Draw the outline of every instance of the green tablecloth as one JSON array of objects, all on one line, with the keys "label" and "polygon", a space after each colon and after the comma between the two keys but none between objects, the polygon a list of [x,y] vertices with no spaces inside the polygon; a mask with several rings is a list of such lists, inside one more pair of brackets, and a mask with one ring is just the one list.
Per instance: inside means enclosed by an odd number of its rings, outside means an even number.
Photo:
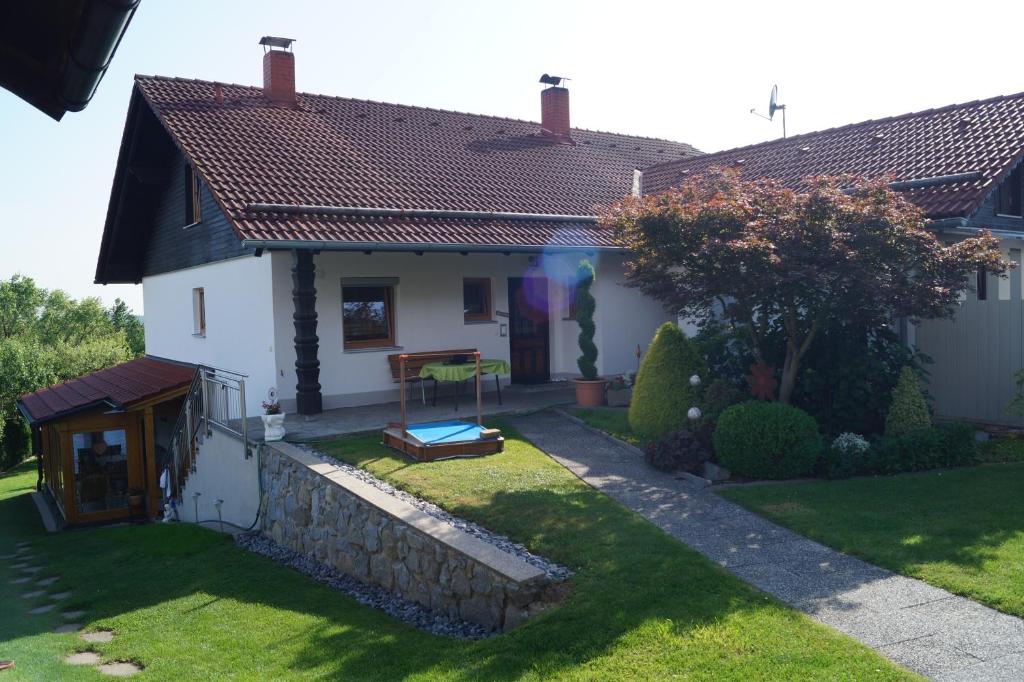
[{"label": "green tablecloth", "polygon": [[[422,366],[419,375],[421,379],[434,379],[440,381],[461,381],[470,379],[475,375],[476,363],[472,362],[452,365],[441,362],[432,362]],[[504,359],[480,359],[481,374],[496,374],[501,375],[510,373],[510,366]]]}]

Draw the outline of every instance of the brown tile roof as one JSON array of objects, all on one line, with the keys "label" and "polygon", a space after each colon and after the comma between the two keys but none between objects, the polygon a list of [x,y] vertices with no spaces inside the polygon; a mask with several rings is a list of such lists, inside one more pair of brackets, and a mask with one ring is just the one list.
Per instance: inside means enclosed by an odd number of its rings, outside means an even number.
[{"label": "brown tile roof", "polygon": [[573,128],[573,144],[559,144],[539,134],[539,123],[354,99],[299,93],[296,109],[270,105],[259,87],[223,85],[224,104],[215,104],[212,82],[140,76],[135,81],[145,100],[200,172],[242,239],[530,246],[612,246],[606,229],[589,223],[519,222],[476,219],[391,219],[251,213],[245,206],[256,203],[588,215],[630,193],[634,169],[700,153],[688,144]]},{"label": "brown tile roof", "polygon": [[980,180],[908,190],[908,195],[933,218],[969,216],[1020,158],[1024,149],[1024,92],[877,120],[868,121],[657,165],[644,169],[643,188],[644,193],[656,193],[678,184],[689,173],[699,173],[712,166],[739,167],[744,178],[772,177],[799,189],[804,178],[814,175],[856,174],[870,176],[893,174],[897,180],[919,179],[971,171],[981,171]]},{"label": "brown tile roof", "polygon": [[172,389],[187,386],[191,381],[195,370],[194,366],[147,357],[132,360],[21,396],[17,398],[23,413],[34,423],[46,422],[93,407],[108,404],[115,407],[129,406],[133,403],[151,398]]}]

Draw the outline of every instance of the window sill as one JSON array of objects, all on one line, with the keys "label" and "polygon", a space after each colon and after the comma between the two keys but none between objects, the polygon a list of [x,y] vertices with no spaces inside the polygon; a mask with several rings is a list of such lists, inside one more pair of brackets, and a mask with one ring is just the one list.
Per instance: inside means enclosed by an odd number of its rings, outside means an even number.
[{"label": "window sill", "polygon": [[1018,220],[1024,220],[1024,216],[1008,214],[996,213],[996,217],[1001,218],[1010,218]]},{"label": "window sill", "polygon": [[404,346],[379,346],[381,347],[359,348],[349,348],[343,349],[343,353],[348,354],[370,353],[391,351],[391,352],[404,350]]},{"label": "window sill", "polygon": [[205,332],[201,333],[193,333],[192,336],[194,338],[206,338],[206,336]]},{"label": "window sill", "polygon": [[191,223],[182,227],[181,229],[183,230],[187,230],[191,228],[195,227],[201,224],[202,221],[198,221]]},{"label": "window sill", "polygon": [[480,325],[497,324],[497,321],[493,319],[465,319],[464,322],[465,325]]}]

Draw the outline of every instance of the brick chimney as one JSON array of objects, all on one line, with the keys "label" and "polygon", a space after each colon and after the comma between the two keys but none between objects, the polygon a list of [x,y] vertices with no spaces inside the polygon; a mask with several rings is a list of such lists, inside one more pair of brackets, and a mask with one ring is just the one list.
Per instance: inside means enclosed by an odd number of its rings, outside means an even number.
[{"label": "brick chimney", "polygon": [[292,39],[264,36],[259,43],[265,47],[265,53],[263,59],[263,80],[264,96],[269,100],[276,103],[287,105],[295,104],[295,70],[294,55],[290,50]]},{"label": "brick chimney", "polygon": [[553,86],[541,91],[541,125],[543,134],[560,139],[570,140],[569,92],[567,88],[559,86]]}]

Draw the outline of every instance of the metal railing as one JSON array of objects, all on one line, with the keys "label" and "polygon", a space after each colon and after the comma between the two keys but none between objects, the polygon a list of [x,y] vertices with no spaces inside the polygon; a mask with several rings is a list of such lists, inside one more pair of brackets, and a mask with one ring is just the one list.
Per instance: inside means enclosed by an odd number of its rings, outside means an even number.
[{"label": "metal railing", "polygon": [[172,460],[172,486],[171,497],[180,499],[181,491],[189,474],[196,472],[196,458],[201,437],[212,435],[212,427],[216,426],[223,430],[240,438],[246,459],[252,456],[247,437],[247,424],[245,404],[245,379],[247,375],[199,364],[187,392],[172,434],[169,449]]}]

